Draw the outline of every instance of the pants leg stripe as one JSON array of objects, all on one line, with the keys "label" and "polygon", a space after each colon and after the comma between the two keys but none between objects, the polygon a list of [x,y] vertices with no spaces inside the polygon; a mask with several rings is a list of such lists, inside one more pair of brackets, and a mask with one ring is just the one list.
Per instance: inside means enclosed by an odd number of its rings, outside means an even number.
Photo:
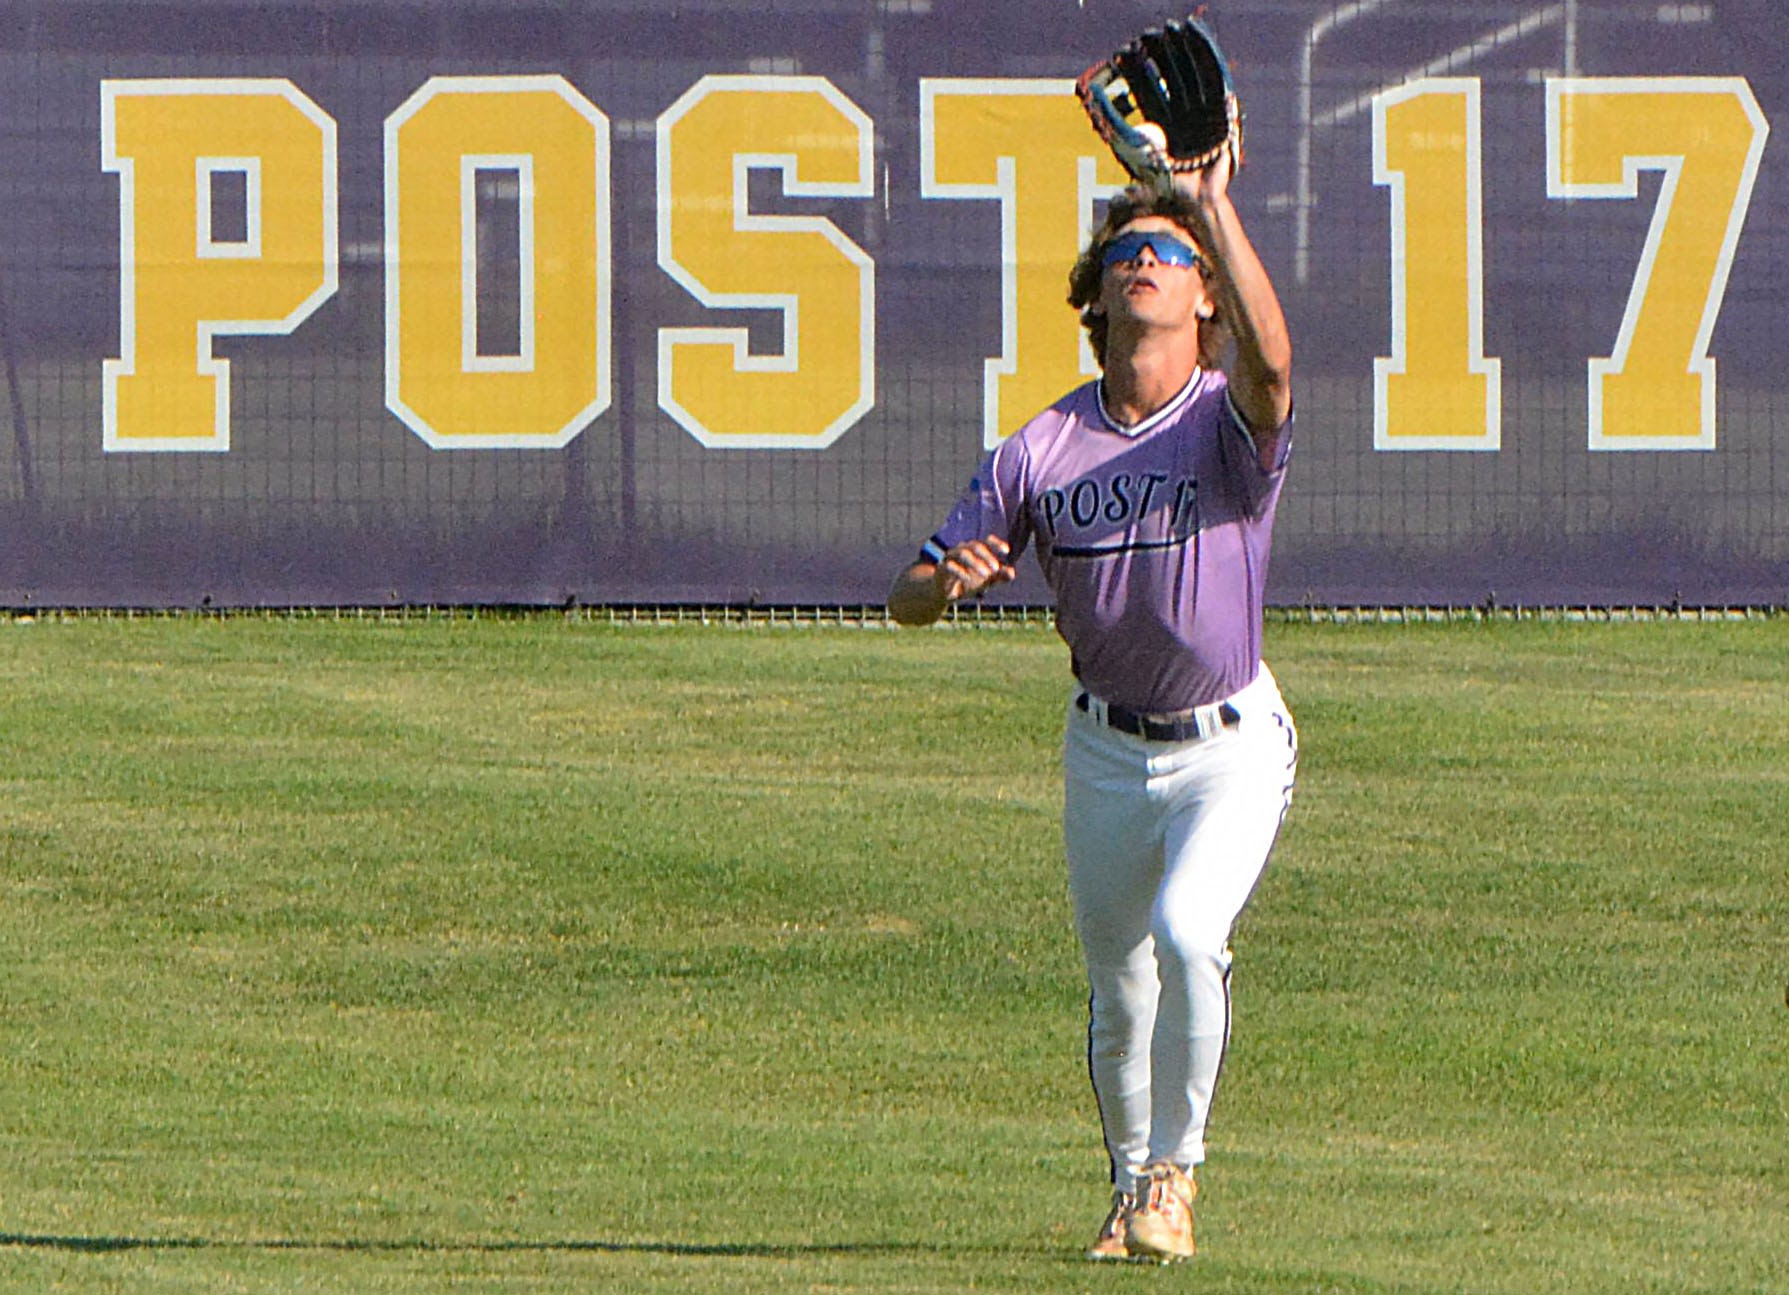
[{"label": "pants leg stripe", "polygon": [[1104,1107],[1100,1101],[1098,1087],[1095,1078],[1093,1014],[1093,992],[1089,990],[1086,1059],[1089,1082],[1094,1091],[1096,1109],[1100,1116],[1102,1145],[1107,1149],[1109,1168],[1109,1179],[1116,1187],[1118,1164],[1110,1150],[1111,1145]]}]

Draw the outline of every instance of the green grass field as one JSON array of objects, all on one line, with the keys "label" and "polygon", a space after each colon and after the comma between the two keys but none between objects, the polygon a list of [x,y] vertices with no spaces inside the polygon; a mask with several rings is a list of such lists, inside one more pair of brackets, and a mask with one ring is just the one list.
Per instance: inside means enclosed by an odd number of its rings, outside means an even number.
[{"label": "green grass field", "polygon": [[1304,736],[1300,790],[1273,865],[1237,929],[1237,1023],[1200,1204],[1201,1257],[1178,1269],[1094,1268],[1077,1258],[1105,1207],[1104,1162],[1083,1064],[1085,997],[1058,854],[1057,746],[1067,655],[1047,629],[647,628],[540,619],[0,621],[0,1292],[1244,1292],[1727,1293],[1789,1290],[1789,847],[1789,618],[1731,624],[1270,626],[1268,650]]}]

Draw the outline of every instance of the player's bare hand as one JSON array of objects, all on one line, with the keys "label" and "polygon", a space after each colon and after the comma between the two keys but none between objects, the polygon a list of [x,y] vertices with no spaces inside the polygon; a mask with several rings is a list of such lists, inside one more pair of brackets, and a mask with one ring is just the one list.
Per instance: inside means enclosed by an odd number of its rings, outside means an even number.
[{"label": "player's bare hand", "polygon": [[1224,145],[1220,154],[1209,164],[1196,170],[1175,172],[1173,178],[1175,189],[1201,207],[1217,203],[1227,196],[1228,185],[1236,170],[1235,144],[1231,142]]},{"label": "player's bare hand", "polygon": [[971,597],[1016,578],[1016,569],[1006,560],[1010,555],[1010,546],[1001,538],[991,535],[984,539],[970,541],[950,547],[937,567],[934,578],[940,592],[948,603],[966,597]]}]

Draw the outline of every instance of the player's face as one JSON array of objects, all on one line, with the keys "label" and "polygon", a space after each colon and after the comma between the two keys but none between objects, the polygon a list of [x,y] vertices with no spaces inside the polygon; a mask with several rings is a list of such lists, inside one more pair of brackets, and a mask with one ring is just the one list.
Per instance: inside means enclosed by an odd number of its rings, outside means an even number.
[{"label": "player's face", "polygon": [[1122,327],[1128,322],[1155,328],[1196,328],[1207,299],[1204,277],[1195,261],[1202,259],[1188,234],[1166,217],[1143,216],[1125,225],[1110,243],[1101,282],[1101,300],[1109,321]]}]

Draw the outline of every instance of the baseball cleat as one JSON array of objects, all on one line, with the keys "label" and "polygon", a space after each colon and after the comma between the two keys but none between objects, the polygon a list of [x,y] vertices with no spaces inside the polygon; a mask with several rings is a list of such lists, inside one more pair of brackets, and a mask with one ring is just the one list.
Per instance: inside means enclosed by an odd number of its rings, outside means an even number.
[{"label": "baseball cleat", "polygon": [[1195,1252],[1192,1204],[1197,1192],[1196,1185],[1186,1172],[1169,1162],[1158,1161],[1145,1168],[1138,1182],[1136,1199],[1122,1221],[1129,1254],[1166,1263],[1191,1257]]},{"label": "baseball cleat", "polygon": [[1110,1212],[1101,1227],[1095,1241],[1085,1254],[1089,1260],[1098,1261],[1128,1260],[1133,1257],[1127,1245],[1126,1215],[1135,1202],[1133,1197],[1121,1191],[1115,1191]]}]

